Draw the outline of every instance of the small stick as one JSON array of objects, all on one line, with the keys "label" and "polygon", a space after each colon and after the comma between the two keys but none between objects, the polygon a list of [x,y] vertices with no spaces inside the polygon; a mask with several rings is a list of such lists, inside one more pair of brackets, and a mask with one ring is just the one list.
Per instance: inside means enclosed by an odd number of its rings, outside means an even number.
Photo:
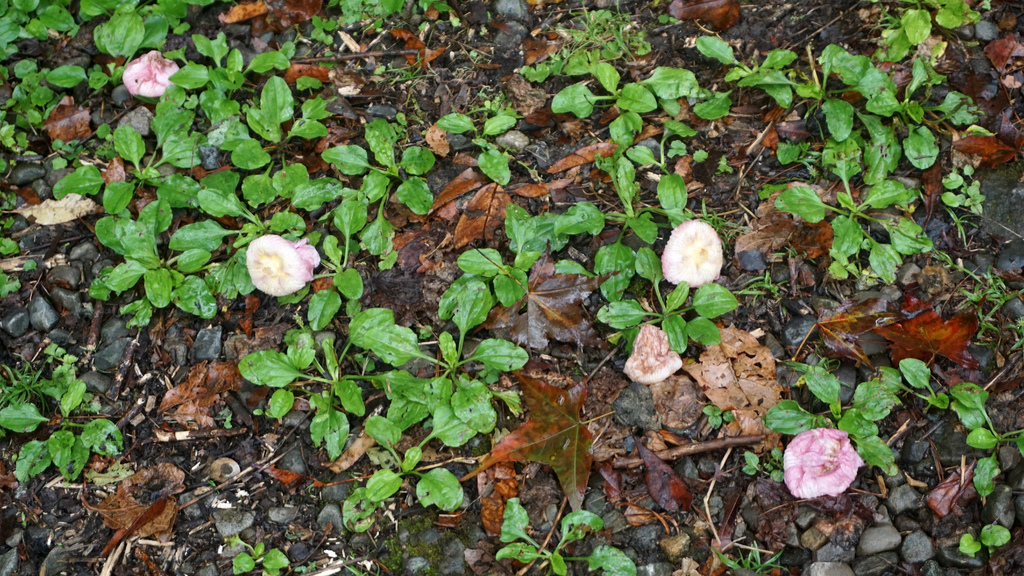
[{"label": "small stick", "polygon": [[[676,447],[653,453],[664,461],[672,461],[687,456],[715,450],[755,444],[762,441],[762,436],[743,436],[723,438]],[[637,467],[643,464],[643,460],[635,458],[618,458],[613,461],[613,468],[620,469]]]},{"label": "small stick", "polygon": [[368,58],[379,58],[395,56],[406,56],[417,55],[421,52],[412,48],[407,50],[377,51],[343,54],[327,57],[316,57],[293,60],[293,64],[320,63],[326,63]]},{"label": "small stick", "polygon": [[137,335],[126,347],[116,374],[111,387],[107,392],[107,398],[112,401],[116,401],[135,352],[138,348],[140,335]]},{"label": "small stick", "polygon": [[99,340],[104,307],[101,301],[95,299],[93,313],[90,324],[86,347],[86,350],[90,352],[95,351]]}]

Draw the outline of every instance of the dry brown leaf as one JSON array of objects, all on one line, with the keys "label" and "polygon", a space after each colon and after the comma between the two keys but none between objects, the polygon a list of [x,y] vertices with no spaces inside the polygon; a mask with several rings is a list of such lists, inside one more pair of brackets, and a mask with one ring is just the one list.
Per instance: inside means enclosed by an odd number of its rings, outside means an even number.
[{"label": "dry brown leaf", "polygon": [[120,182],[125,180],[127,176],[122,158],[118,156],[113,158],[108,164],[107,168],[102,173],[102,177],[106,185],[114,182]]},{"label": "dry brown leaf", "polygon": [[481,495],[481,521],[486,532],[492,536],[500,535],[506,500],[518,496],[518,485],[515,469],[512,463],[501,462],[477,476],[478,491]]},{"label": "dry brown leaf", "polygon": [[176,499],[172,495],[183,491],[185,474],[171,463],[161,463],[154,466],[142,469],[122,481],[115,494],[109,496],[93,509],[103,516],[104,525],[115,530],[127,529],[142,515],[146,513],[152,503],[160,498],[167,497],[166,504],[160,513],[144,524],[136,528],[134,535],[142,537],[153,536],[163,541],[167,541],[171,535],[178,508]]},{"label": "dry brown leaf", "polygon": [[544,185],[528,183],[529,184],[519,185],[509,189],[508,191],[520,197],[533,198],[544,196],[549,193],[548,188]]},{"label": "dry brown leaf", "polygon": [[678,429],[686,429],[694,425],[700,418],[705,404],[700,393],[691,379],[684,375],[673,375],[666,380],[649,386],[654,398],[655,408],[661,416],[662,425],[669,428]]},{"label": "dry brown leaf", "polygon": [[585,164],[591,163],[597,155],[604,157],[610,156],[616,149],[617,145],[613,143],[604,142],[600,142],[579,149],[558,161],[547,169],[548,174],[554,174],[560,172]]},{"label": "dry brown leaf", "polygon": [[339,473],[345,471],[357,462],[365,453],[370,448],[376,445],[376,441],[371,437],[364,430],[348,448],[343,452],[339,458],[326,466],[334,472]]},{"label": "dry brown leaf", "polygon": [[309,20],[321,10],[323,0],[266,0],[267,12],[267,23],[276,30],[282,31],[295,25]]},{"label": "dry brown leaf", "polygon": [[330,68],[314,64],[310,64],[292,63],[285,72],[284,77],[287,83],[291,84],[296,82],[298,78],[305,77],[311,77],[325,83],[329,80],[330,74]]},{"label": "dry brown leaf", "polygon": [[669,14],[674,18],[681,20],[699,19],[707,21],[721,31],[729,28],[736,23],[740,15],[740,7],[737,0],[694,0],[686,2],[682,0],[674,0],[669,7]]},{"label": "dry brown leaf", "polygon": [[49,199],[36,206],[31,206],[13,211],[27,218],[31,218],[39,225],[53,225],[67,223],[89,214],[102,211],[101,207],[91,199],[72,193],[59,200]]},{"label": "dry brown leaf", "polygon": [[761,435],[764,439],[760,448],[770,448],[777,443],[779,435],[766,429],[761,422],[761,418],[769,409],[780,401],[783,389],[776,379],[775,359],[768,348],[758,343],[757,339],[750,333],[733,327],[720,328],[722,340],[720,344],[706,347],[701,354],[699,362],[687,364],[683,367],[698,383],[710,401],[723,411],[732,410],[737,419],[723,427],[729,436],[750,435]]},{"label": "dry brown leaf", "polygon": [[467,168],[446,185],[437,196],[429,212],[433,212],[462,195],[478,188],[486,182],[486,178],[471,168]]},{"label": "dry brown leaf", "polygon": [[471,201],[464,208],[455,230],[454,237],[454,247],[459,248],[478,240],[489,240],[493,239],[495,231],[503,224],[506,213],[506,207],[511,201],[509,195],[503,192],[500,186],[492,183],[480,189]]},{"label": "dry brown leaf", "polygon": [[51,139],[66,142],[83,139],[91,134],[90,125],[90,109],[75,105],[74,100],[71,96],[64,96],[45,121],[44,126]]},{"label": "dry brown leaf", "polygon": [[175,407],[175,412],[166,415],[180,424],[199,429],[213,427],[215,422],[211,408],[220,402],[222,394],[229,391],[237,391],[240,387],[242,378],[235,362],[216,362],[209,364],[203,362],[192,367],[186,380],[166,393],[158,409],[159,413],[166,413]]},{"label": "dry brown leaf", "polygon": [[434,154],[442,157],[447,156],[450,151],[450,146],[445,131],[441,129],[435,124],[430,126],[426,131],[424,136],[429,148]]},{"label": "dry brown leaf", "polygon": [[220,14],[218,18],[222,24],[230,24],[246,20],[266,14],[268,10],[266,4],[262,1],[257,1],[238,4],[230,8],[227,12]]}]

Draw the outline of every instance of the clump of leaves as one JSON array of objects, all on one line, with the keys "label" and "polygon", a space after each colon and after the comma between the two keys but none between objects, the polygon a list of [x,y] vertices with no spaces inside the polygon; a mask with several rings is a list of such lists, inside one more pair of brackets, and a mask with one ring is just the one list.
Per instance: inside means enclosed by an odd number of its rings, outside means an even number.
[{"label": "clump of leaves", "polygon": [[[74,480],[82,472],[92,453],[108,456],[118,453],[122,447],[122,434],[110,420],[103,418],[91,419],[85,426],[69,420],[73,413],[80,410],[96,411],[99,407],[91,405],[92,395],[88,394],[84,382],[76,377],[75,364],[79,360],[52,342],[44,350],[44,367],[36,370],[29,366],[19,370],[6,367],[0,379],[0,436],[5,430],[18,434],[33,432],[41,425],[50,421],[46,415],[55,409],[59,416],[59,427],[45,441],[33,440],[24,444],[19,452],[14,475],[20,483],[42,473],[53,463],[67,480]],[[44,376],[45,370],[50,372],[49,378]]]},{"label": "clump of leaves", "polygon": [[583,539],[588,531],[600,531],[604,525],[601,518],[595,514],[584,510],[576,510],[566,515],[560,524],[561,538],[552,551],[548,551],[527,533],[529,521],[528,515],[518,498],[512,498],[507,501],[499,540],[507,545],[500,549],[494,557],[498,560],[510,558],[526,564],[541,559],[548,563],[548,574],[554,573],[559,576],[565,576],[568,571],[567,561],[587,561],[589,570],[602,569],[603,573],[612,576],[636,576],[636,565],[623,552],[611,546],[603,545],[597,546],[589,556],[573,557],[564,555],[564,548],[573,542]]},{"label": "clump of leaves", "polygon": [[282,570],[287,568],[290,563],[284,552],[276,548],[267,549],[265,543],[259,542],[254,547],[243,541],[237,535],[229,537],[226,541],[229,546],[243,545],[248,551],[239,553],[232,561],[232,573],[236,575],[254,571],[258,563],[262,568],[262,576],[278,576]]}]

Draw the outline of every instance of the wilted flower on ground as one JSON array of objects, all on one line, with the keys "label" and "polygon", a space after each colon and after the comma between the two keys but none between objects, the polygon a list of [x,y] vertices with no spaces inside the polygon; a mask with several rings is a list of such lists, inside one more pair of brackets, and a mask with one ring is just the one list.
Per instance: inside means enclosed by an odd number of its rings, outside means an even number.
[{"label": "wilted flower on ground", "polygon": [[682,367],[682,360],[679,354],[671,350],[666,333],[658,327],[646,323],[641,329],[633,344],[633,350],[624,367],[625,374],[635,382],[643,384],[655,384],[665,380]]},{"label": "wilted flower on ground", "polygon": [[285,296],[298,291],[313,280],[313,271],[320,263],[320,256],[312,246],[307,245],[308,240],[290,241],[276,235],[265,235],[250,243],[247,249],[246,263],[253,285],[262,292],[274,296]]},{"label": "wilted flower on ground", "polygon": [[169,78],[180,70],[178,65],[171,60],[164,58],[159,51],[153,50],[144,55],[129,62],[125,67],[122,80],[130,94],[153,98],[160,98],[171,84]]},{"label": "wilted flower on ground", "polygon": [[824,495],[836,496],[842,494],[852,483],[864,462],[851,444],[847,433],[837,429],[819,428],[799,433],[787,446],[784,457],[785,482],[791,493],[798,498],[812,498]]},{"label": "wilted flower on ground", "polygon": [[665,279],[674,284],[685,283],[694,288],[713,281],[719,277],[723,262],[722,243],[715,229],[706,223],[696,220],[692,220],[682,223],[673,230],[662,256],[662,268]]}]

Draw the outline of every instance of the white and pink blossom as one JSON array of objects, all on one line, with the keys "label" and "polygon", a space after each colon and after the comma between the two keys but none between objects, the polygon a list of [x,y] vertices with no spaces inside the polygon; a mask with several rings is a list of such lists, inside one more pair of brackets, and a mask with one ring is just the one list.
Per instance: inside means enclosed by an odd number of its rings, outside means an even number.
[{"label": "white and pink blossom", "polygon": [[172,83],[169,78],[179,71],[179,66],[171,60],[164,58],[159,51],[153,50],[144,55],[129,62],[125,67],[122,80],[131,95],[153,98],[160,98],[166,90]]},{"label": "white and pink blossom", "polygon": [[640,330],[634,342],[632,352],[624,367],[625,374],[635,382],[643,384],[655,384],[665,380],[682,367],[682,360],[679,354],[671,349],[667,335],[661,328],[646,323]]},{"label": "white and pink blossom", "polygon": [[261,291],[272,296],[284,296],[297,292],[314,279],[313,271],[320,263],[320,257],[315,248],[308,246],[308,240],[290,241],[277,235],[264,235],[250,243],[247,249],[246,263],[253,285]]},{"label": "white and pink blossom", "polygon": [[824,495],[837,496],[841,494],[851,485],[864,462],[851,444],[848,434],[842,430],[819,428],[803,432],[794,437],[785,450],[784,459],[784,472],[785,482],[791,493],[798,498],[813,498]]},{"label": "white and pink blossom", "polygon": [[691,220],[680,224],[672,232],[661,259],[663,274],[666,280],[677,285],[684,282],[692,288],[714,281],[719,277],[724,260],[721,240],[713,227],[699,220]]}]

